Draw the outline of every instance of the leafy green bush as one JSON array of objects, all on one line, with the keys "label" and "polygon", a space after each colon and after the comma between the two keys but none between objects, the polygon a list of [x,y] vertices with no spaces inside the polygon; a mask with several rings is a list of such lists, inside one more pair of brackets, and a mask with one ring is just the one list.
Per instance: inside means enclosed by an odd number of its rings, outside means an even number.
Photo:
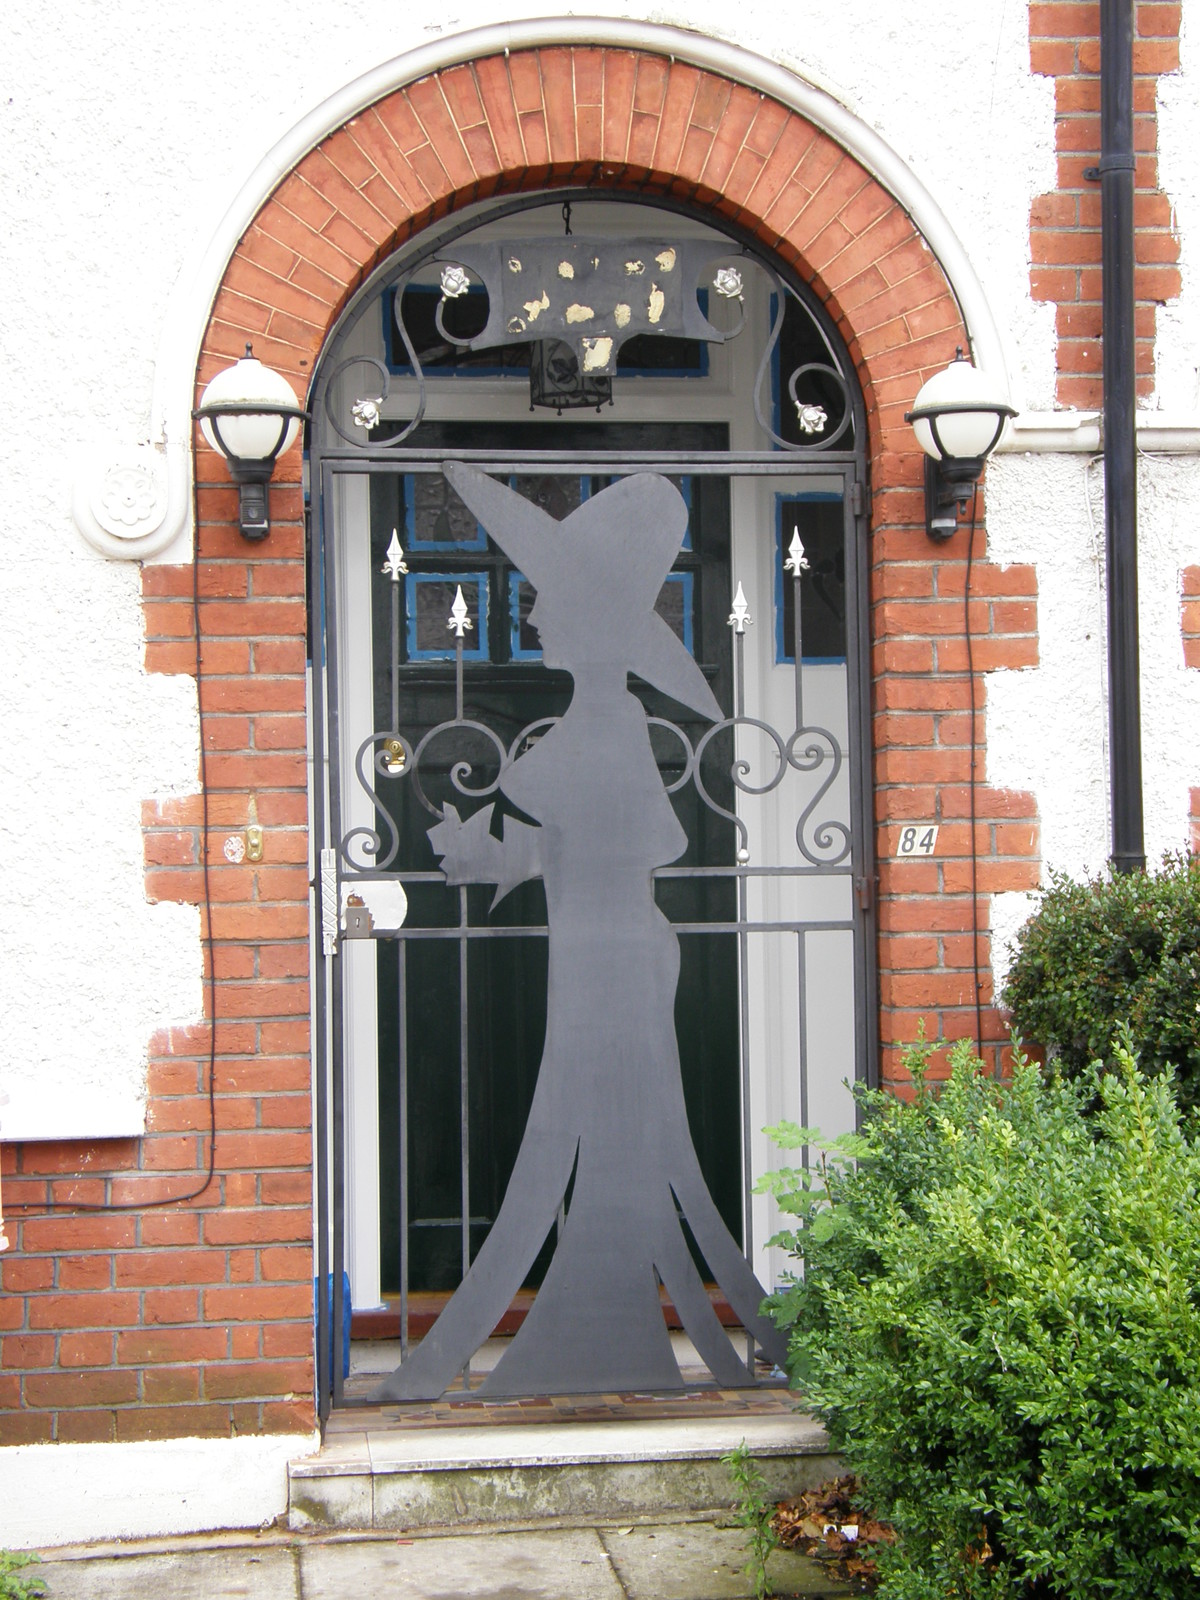
[{"label": "leafy green bush", "polygon": [[0,1550],[0,1600],[37,1600],[47,1592],[43,1581],[35,1574],[22,1575],[22,1569],[37,1563],[41,1559],[34,1554]]},{"label": "leafy green bush", "polygon": [[[1116,1072],[1070,1084],[1018,1061],[1011,1086],[992,1081],[964,1044],[953,1049],[951,1077],[936,1096],[924,1083],[925,1046],[912,1052],[913,1100],[866,1092],[862,1133],[821,1148],[814,1170],[790,1169],[765,1181],[798,1222],[782,1239],[801,1258],[805,1274],[772,1297],[777,1321],[791,1328],[790,1364],[810,1406],[823,1418],[878,1514],[896,1527],[899,1543],[881,1554],[881,1600],[1042,1600],[1145,1600],[1146,1596],[1200,1597],[1200,1144],[1181,1125],[1168,1074],[1147,1080],[1124,1045],[1116,1046]],[[785,1147],[817,1143],[813,1134],[789,1124],[770,1132]]]},{"label": "leafy green bush", "polygon": [[1055,873],[1038,910],[1018,935],[1015,958],[1002,995],[1016,1031],[1026,1042],[1039,1044],[1068,1077],[1079,1077],[1097,1058],[1112,1066],[1118,1023],[1127,1024],[1143,1070],[1155,1074],[1169,1064],[1176,1066],[1179,1097],[1187,1105],[1200,1104],[1200,858],[1169,854],[1158,874],[1133,873],[1079,883]]}]

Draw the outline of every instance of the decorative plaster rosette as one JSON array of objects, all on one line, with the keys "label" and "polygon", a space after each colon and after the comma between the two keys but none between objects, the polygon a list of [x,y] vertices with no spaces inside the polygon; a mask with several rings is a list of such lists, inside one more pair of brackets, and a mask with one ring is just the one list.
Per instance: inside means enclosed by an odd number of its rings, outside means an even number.
[{"label": "decorative plaster rosette", "polygon": [[76,480],[72,503],[73,518],[83,537],[103,555],[117,559],[138,560],[160,553],[179,535],[186,521],[188,470],[185,448],[157,450],[148,445],[106,454],[85,464]]}]

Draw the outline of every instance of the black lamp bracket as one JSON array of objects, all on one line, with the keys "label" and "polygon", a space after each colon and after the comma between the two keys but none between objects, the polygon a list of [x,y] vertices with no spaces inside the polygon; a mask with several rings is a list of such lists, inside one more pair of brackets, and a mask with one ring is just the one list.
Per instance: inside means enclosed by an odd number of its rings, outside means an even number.
[{"label": "black lamp bracket", "polygon": [[[926,529],[929,537],[936,542],[944,542],[952,537],[956,529],[960,510],[970,499],[987,459],[999,441],[1007,420],[1017,414],[1013,407],[990,402],[959,402],[950,407],[919,407],[906,414],[905,421],[926,420],[941,459],[926,455],[924,476]],[[947,414],[987,413],[996,415],[996,429],[986,448],[979,456],[957,457],[948,452],[938,430],[939,419]]]},{"label": "black lamp bracket", "polygon": [[[210,403],[193,411],[193,419],[209,422],[233,480],[239,487],[239,528],[245,538],[257,542],[266,538],[269,532],[268,486],[291,421],[309,418],[305,408],[274,403],[257,405],[231,401]],[[279,435],[271,451],[262,457],[248,458],[237,456],[227,444],[221,432],[220,419],[224,416],[263,416],[279,419]]]},{"label": "black lamp bracket", "polygon": [[960,508],[968,503],[983,469],[985,458],[945,458],[937,460],[925,455],[924,462],[925,468],[924,479],[926,530],[929,537],[939,543],[949,540],[956,530]]}]

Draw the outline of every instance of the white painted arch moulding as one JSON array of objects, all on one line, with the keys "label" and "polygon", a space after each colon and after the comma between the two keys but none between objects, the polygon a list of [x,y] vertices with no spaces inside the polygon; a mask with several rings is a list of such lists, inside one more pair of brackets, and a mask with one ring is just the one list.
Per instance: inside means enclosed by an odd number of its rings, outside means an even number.
[{"label": "white painted arch moulding", "polygon": [[235,196],[200,232],[195,249],[171,293],[156,360],[150,444],[134,457],[116,445],[109,458],[88,464],[77,479],[71,508],[80,533],[103,554],[113,558],[190,560],[190,417],[194,378],[204,331],[226,267],[242,235],[274,188],[320,140],[381,97],[433,73],[485,56],[547,46],[591,45],[666,54],[760,91],[808,118],[853,155],[906,209],[945,272],[968,329],[976,362],[1008,384],[1004,345],[986,297],[961,240],[928,190],[883,138],[826,89],[738,45],[670,26],[617,18],[562,17],[502,23],[445,36],[392,59],[352,81],[309,112],[261,159]]}]

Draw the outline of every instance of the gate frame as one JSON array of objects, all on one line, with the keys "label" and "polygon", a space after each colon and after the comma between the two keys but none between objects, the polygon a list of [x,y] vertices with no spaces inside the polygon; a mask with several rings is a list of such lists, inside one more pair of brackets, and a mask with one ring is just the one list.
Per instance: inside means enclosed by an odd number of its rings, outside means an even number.
[{"label": "gate frame", "polygon": [[[846,640],[849,789],[852,963],[854,997],[856,1081],[878,1083],[878,1028],[870,745],[869,577],[865,511],[868,474],[866,409],[847,348],[819,299],[805,283],[739,226],[714,220],[709,209],[671,197],[645,196],[567,188],[497,202],[450,229],[429,228],[414,251],[402,248],[377,266],[351,297],[329,332],[315,374],[310,475],[312,498],[309,593],[323,596],[324,618],[313,617],[313,638],[320,627],[322,648],[313,652],[314,839],[316,851],[340,853],[341,841],[327,827],[343,811],[332,787],[343,782],[348,751],[340,748],[337,664],[333,645],[339,620],[330,487],[333,477],[349,472],[400,471],[412,462],[415,445],[401,456],[389,448],[340,444],[323,413],[324,397],[339,360],[338,341],[391,281],[435,254],[444,255],[461,236],[549,203],[641,202],[653,213],[668,212],[715,227],[781,280],[813,320],[844,376],[847,410],[855,442],[851,447],[778,449],[748,452],[665,452],[668,466],[684,470],[695,457],[723,465],[723,476],[800,477],[824,473],[842,477],[844,542],[853,570]],[[332,1274],[332,1296],[320,1296],[317,1315],[320,1416],[344,1404],[342,1375],[343,1275],[346,1246],[344,981],[327,950],[314,995],[315,1041],[318,1282]],[[742,1140],[745,1249],[750,1241],[750,1164],[748,1019],[741,1015]],[[326,903],[343,878],[340,863],[332,885],[323,864],[319,879],[319,924],[328,931],[339,924],[338,902]],[[739,1012],[746,1011],[746,934],[738,933],[741,970]],[[481,465],[516,467],[522,452],[506,450],[502,464],[481,446]],[[745,923],[744,890],[739,896],[738,925]],[[433,461],[439,454],[432,448],[420,454]],[[319,778],[327,769],[330,794]]]}]

